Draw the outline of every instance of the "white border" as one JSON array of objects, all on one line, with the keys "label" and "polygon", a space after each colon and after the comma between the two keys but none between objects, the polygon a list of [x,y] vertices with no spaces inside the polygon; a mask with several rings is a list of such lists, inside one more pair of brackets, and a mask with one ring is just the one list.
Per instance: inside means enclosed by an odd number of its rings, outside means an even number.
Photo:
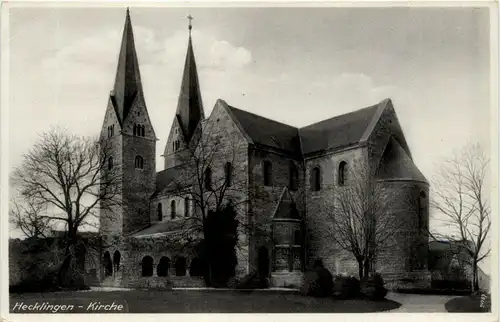
[{"label": "white border", "polygon": [[[428,0],[412,1],[397,0],[382,2],[373,0],[352,2],[342,1],[255,1],[251,2],[238,0],[213,2],[205,1],[150,1],[128,1],[128,2],[108,0],[109,1],[11,1],[2,3],[1,21],[0,55],[1,63],[0,67],[1,75],[0,100],[1,104],[0,115],[0,156],[0,185],[1,228],[0,253],[1,257],[0,308],[1,318],[10,321],[28,321],[32,319],[41,320],[50,319],[49,321],[83,320],[87,322],[107,320],[124,322],[130,320],[153,321],[159,319],[169,319],[178,322],[193,319],[208,321],[233,321],[237,319],[242,322],[258,320],[276,321],[283,320],[290,322],[306,320],[310,322],[338,320],[381,321],[399,321],[403,318],[407,321],[438,321],[450,319],[454,321],[498,321],[498,315],[498,196],[498,135],[498,3],[493,1],[432,1]],[[348,314],[193,314],[106,314],[104,318],[101,314],[73,314],[69,316],[65,314],[39,314],[33,315],[9,314],[8,299],[8,245],[7,240],[9,235],[8,222],[8,178],[9,174],[8,155],[9,149],[8,145],[9,121],[8,111],[9,93],[9,8],[22,6],[39,7],[55,6],[116,7],[281,7],[455,7],[490,7],[491,89],[491,154],[493,184],[491,197],[492,215],[492,250],[491,261],[492,313],[473,314],[427,313],[392,313]]]}]

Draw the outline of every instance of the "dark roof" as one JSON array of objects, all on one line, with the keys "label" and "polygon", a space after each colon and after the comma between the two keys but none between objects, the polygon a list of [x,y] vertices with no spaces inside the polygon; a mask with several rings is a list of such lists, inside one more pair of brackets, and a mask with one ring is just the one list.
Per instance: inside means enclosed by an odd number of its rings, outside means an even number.
[{"label": "dark roof", "polygon": [[172,167],[156,173],[156,186],[155,193],[153,197],[160,193],[164,191],[170,191],[176,188],[176,179],[179,178],[181,171],[180,167]]},{"label": "dark roof", "polygon": [[300,216],[297,210],[295,202],[293,200],[289,190],[285,187],[281,195],[280,200],[276,209],[274,213],[274,219],[300,219]]},{"label": "dark roof", "polygon": [[141,80],[137,55],[135,47],[133,31],[129,11],[127,8],[126,16],[118,62],[114,86],[111,98],[120,123],[122,125],[129,112],[135,99],[140,99],[144,105],[144,100]]},{"label": "dark roof", "polygon": [[141,237],[155,234],[160,233],[171,232],[181,230],[184,222],[180,220],[176,220],[178,221],[166,221],[153,224],[150,226],[131,235],[133,237]]},{"label": "dark roof", "polygon": [[427,180],[415,165],[413,161],[404,150],[397,140],[391,138],[388,143],[381,159],[376,175],[376,179],[386,180],[395,179],[427,182]]},{"label": "dark roof", "polygon": [[300,142],[298,129],[294,127],[272,120],[263,117],[228,105],[229,110],[241,127],[244,132],[254,143],[273,148],[299,156],[301,153]]},{"label": "dark roof", "polygon": [[189,36],[188,47],[186,55],[184,70],[181,84],[181,88],[178,100],[178,104],[176,112],[182,131],[184,134],[187,142],[189,142],[199,123],[204,117],[203,105],[195,59],[192,44],[191,36]]},{"label": "dark roof", "polygon": [[388,100],[384,100],[378,104],[349,113],[338,116],[304,127],[299,129],[302,142],[302,152],[306,154],[329,149],[335,149],[349,146],[353,144],[359,143],[364,134],[375,115],[378,108],[385,106]]}]

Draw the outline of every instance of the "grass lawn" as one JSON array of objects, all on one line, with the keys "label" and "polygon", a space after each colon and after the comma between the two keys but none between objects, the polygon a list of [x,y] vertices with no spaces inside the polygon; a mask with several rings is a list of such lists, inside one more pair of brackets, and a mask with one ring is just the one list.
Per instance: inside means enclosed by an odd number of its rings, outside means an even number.
[{"label": "grass lawn", "polygon": [[135,313],[300,313],[304,312],[323,313],[356,313],[385,311],[398,308],[400,304],[391,300],[373,301],[361,299],[341,300],[330,298],[320,298],[304,297],[297,293],[217,291],[181,291],[135,290],[131,291],[97,292],[98,291],[83,292],[30,293],[10,294],[10,309],[16,302],[29,301],[44,301],[53,303],[59,300],[75,299],[82,303],[86,301],[104,301],[109,303],[113,300],[125,300],[128,304],[128,312]]},{"label": "grass lawn", "polygon": [[490,308],[487,308],[489,304],[486,304],[483,300],[483,304],[481,300],[481,295],[473,295],[471,296],[466,296],[455,298],[449,301],[445,305],[445,307],[448,312],[454,312],[458,313],[463,312],[490,312]]}]

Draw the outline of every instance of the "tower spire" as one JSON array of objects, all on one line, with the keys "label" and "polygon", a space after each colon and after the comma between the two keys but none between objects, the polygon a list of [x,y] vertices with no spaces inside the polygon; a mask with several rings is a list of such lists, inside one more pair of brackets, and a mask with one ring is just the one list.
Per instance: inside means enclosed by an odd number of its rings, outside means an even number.
[{"label": "tower spire", "polygon": [[143,93],[138,61],[137,55],[135,47],[134,37],[129,8],[127,8],[125,22],[123,32],[121,45],[112,97],[116,109],[121,122],[123,122],[127,116],[135,99],[139,99],[143,100]]},{"label": "tower spire", "polygon": [[189,26],[188,24],[189,34],[188,45],[185,62],[177,109],[176,113],[187,142],[189,142],[199,123],[204,118],[204,114],[201,94],[197,70],[193,48],[191,35],[192,25],[191,21],[195,18],[188,14]]}]

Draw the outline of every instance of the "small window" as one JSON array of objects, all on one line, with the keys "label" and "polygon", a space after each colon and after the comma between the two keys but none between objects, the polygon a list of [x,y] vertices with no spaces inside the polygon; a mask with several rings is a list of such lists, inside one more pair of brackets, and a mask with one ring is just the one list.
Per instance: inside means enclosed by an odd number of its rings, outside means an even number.
[{"label": "small window", "polygon": [[347,180],[347,171],[348,171],[347,167],[347,163],[345,161],[341,161],[343,162],[340,162],[338,172],[338,183],[340,186],[344,186],[346,184]]},{"label": "small window", "polygon": [[190,204],[189,206],[190,201],[189,198],[186,197],[184,200],[184,215],[185,217],[189,217],[189,214],[190,210],[189,208]]},{"label": "small window", "polygon": [[108,159],[108,170],[111,170],[113,167],[113,159],[114,158],[110,157]]},{"label": "small window", "polygon": [[135,161],[135,168],[138,169],[143,169],[144,164],[143,163],[143,158],[140,156],[136,156]]},{"label": "small window", "polygon": [[228,186],[228,187],[232,185],[232,164],[229,162],[228,161],[225,165],[225,170],[226,186]]},{"label": "small window", "polygon": [[133,135],[136,136],[137,134],[137,124],[134,124],[133,129]]},{"label": "small window", "polygon": [[294,165],[296,164],[291,163],[290,165],[289,184],[290,190],[295,191],[298,189],[298,171],[296,166]]},{"label": "small window", "polygon": [[176,205],[175,200],[172,200],[171,203],[171,219],[175,219],[176,217]]},{"label": "small window", "polygon": [[157,213],[158,221],[162,221],[163,218],[162,203],[159,203],[157,209]]},{"label": "small window", "polygon": [[212,172],[211,168],[207,167],[205,171],[204,182],[205,189],[210,191],[211,189],[212,191]]},{"label": "small window", "polygon": [[145,137],[145,127],[143,124],[141,127],[141,136],[144,137]]},{"label": "small window", "polygon": [[319,167],[314,167],[311,174],[311,187],[313,191],[320,191],[321,189],[321,171]]},{"label": "small window", "polygon": [[264,186],[271,186],[272,184],[272,166],[271,162],[267,161],[265,161],[263,167],[263,168]]}]

